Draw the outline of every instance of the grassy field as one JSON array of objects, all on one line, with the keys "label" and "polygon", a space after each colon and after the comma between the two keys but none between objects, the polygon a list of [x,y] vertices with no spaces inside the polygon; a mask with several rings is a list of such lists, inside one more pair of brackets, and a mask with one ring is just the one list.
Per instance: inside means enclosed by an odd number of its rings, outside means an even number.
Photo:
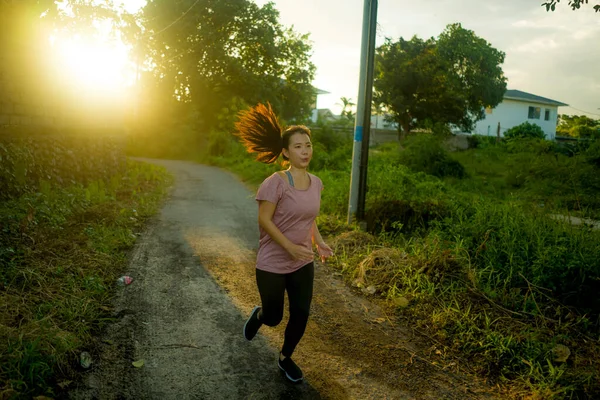
[{"label": "grassy field", "polygon": [[[566,148],[544,141],[516,141],[497,144],[480,139],[476,148],[449,154],[434,136],[416,136],[401,144],[387,143],[371,150],[369,158],[369,188],[366,205],[368,233],[346,225],[352,142],[326,128],[314,132],[315,153],[310,169],[325,182],[319,225],[337,252],[332,262],[349,284],[390,302],[417,330],[428,335],[442,353],[500,385],[507,397],[538,399],[590,399],[600,397],[600,298],[600,233],[585,227],[576,227],[550,218],[552,214],[570,214],[597,218],[600,214],[600,146],[597,142],[580,149]],[[23,186],[24,179],[16,178],[9,185],[30,188],[1,203],[0,333],[8,339],[0,344],[0,392],[28,397],[41,394],[53,395],[53,388],[68,386],[70,377],[77,370],[80,351],[88,350],[93,337],[111,320],[110,300],[116,289],[115,281],[125,269],[127,251],[135,241],[135,232],[158,207],[170,180],[162,169],[131,162],[121,172],[58,187],[40,179]],[[199,142],[199,152],[180,154],[181,147],[153,146],[152,156],[193,159],[230,169],[254,187],[282,165],[263,165],[253,161],[229,133],[212,132]],[[146,154],[137,139],[135,154]],[[74,167],[65,167],[56,174],[73,172]],[[194,132],[178,132],[182,138]]]},{"label": "grassy field", "polygon": [[[531,399],[594,398],[600,396],[599,300],[596,294],[600,289],[600,233],[584,227],[576,227],[551,219],[549,214],[573,214],[596,217],[600,213],[600,173],[592,150],[570,155],[553,143],[540,141],[526,141],[496,144],[482,141],[477,148],[455,153],[446,153],[440,140],[430,136],[414,137],[401,144],[387,143],[371,150],[369,158],[369,188],[366,207],[369,233],[345,225],[351,157],[351,142],[321,129],[314,137],[315,154],[310,168],[325,182],[319,226],[335,247],[336,255],[332,261],[349,283],[394,303],[398,313],[411,318],[416,329],[430,336],[444,353],[463,360],[463,364],[501,386],[506,396]],[[265,166],[251,160],[235,142],[225,134],[218,138],[224,151],[211,153],[209,147],[199,160],[228,168],[255,185],[281,166]]]},{"label": "grassy field", "polygon": [[126,270],[128,249],[133,245],[145,219],[156,211],[170,183],[170,178],[164,170],[145,164],[129,161],[120,175],[112,175],[110,179],[91,181],[86,184],[77,183],[60,187],[43,182],[37,190],[28,192],[0,203],[0,335],[3,339],[0,343],[0,398],[31,398],[37,395],[54,396],[56,388],[68,388],[72,379],[81,368],[78,364],[82,350],[94,354],[93,340],[112,319],[111,300],[117,289],[116,281]]}]

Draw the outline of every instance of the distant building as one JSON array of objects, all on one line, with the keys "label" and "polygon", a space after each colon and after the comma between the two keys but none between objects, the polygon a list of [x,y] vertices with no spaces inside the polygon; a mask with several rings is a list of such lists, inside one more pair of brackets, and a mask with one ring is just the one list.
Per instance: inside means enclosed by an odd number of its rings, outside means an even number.
[{"label": "distant building", "polygon": [[485,118],[477,122],[472,134],[476,134],[488,136],[497,136],[498,123],[500,126],[500,136],[503,137],[506,130],[526,122],[536,124],[542,128],[546,135],[546,139],[550,140],[554,140],[556,136],[556,130],[558,115],[558,107],[569,105],[561,102],[518,90],[507,90],[504,96],[503,101],[494,108],[487,108],[485,111]]},{"label": "distant building", "polygon": [[313,100],[311,106],[311,122],[316,123],[319,117],[319,110],[317,107],[318,100],[318,96],[324,94],[330,94],[327,91],[313,87]]},{"label": "distant building", "polygon": [[386,118],[390,118],[388,114],[371,114],[371,128],[373,129],[398,131],[398,124],[395,122],[390,122],[386,121]]},{"label": "distant building", "polygon": [[323,122],[332,121],[338,120],[341,117],[338,115],[334,115],[332,111],[330,109],[326,108],[321,108],[323,109],[318,109],[316,110],[317,114],[317,121],[323,121]]}]

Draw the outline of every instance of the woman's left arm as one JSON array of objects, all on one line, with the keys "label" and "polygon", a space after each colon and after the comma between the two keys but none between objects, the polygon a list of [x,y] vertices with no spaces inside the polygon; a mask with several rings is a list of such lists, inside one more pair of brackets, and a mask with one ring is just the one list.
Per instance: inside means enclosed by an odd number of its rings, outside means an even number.
[{"label": "woman's left arm", "polygon": [[319,230],[315,220],[312,227],[312,236],[313,242],[317,247],[318,252],[322,262],[325,262],[325,260],[333,255],[333,251],[324,241],[319,231]]}]

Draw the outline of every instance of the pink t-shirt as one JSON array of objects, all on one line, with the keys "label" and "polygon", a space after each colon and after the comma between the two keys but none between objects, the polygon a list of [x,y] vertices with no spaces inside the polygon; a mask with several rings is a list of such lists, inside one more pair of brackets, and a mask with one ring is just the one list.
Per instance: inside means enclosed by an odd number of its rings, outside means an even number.
[{"label": "pink t-shirt", "polygon": [[[276,173],[264,180],[259,188],[256,197],[256,201],[265,200],[277,205],[272,220],[286,238],[295,244],[303,246],[312,251],[312,224],[319,213],[321,194],[323,187],[322,181],[314,175],[309,173],[310,185],[307,190],[299,190],[289,184],[287,177],[283,177]],[[260,237],[256,268],[262,270],[279,274],[290,273],[309,263],[311,260],[294,260],[285,249],[273,240],[260,226]]]}]

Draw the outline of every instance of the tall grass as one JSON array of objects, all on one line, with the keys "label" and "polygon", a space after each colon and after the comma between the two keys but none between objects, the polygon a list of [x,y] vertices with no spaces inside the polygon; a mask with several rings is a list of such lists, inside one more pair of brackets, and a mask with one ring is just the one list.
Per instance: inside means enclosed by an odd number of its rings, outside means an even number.
[{"label": "tall grass", "polygon": [[39,191],[25,194],[0,204],[0,338],[0,392],[12,393],[18,398],[30,398],[36,395],[55,396],[56,378],[62,376],[66,381],[77,373],[77,361],[81,350],[94,351],[90,347],[92,340],[111,319],[110,300],[114,293],[116,280],[126,267],[126,251],[135,241],[135,234],[147,217],[155,212],[171,179],[163,169],[135,162],[129,162],[122,175],[115,175],[107,182],[99,181],[60,187],[42,181]]},{"label": "tall grass", "polygon": [[[573,226],[551,218],[551,214],[575,211],[584,215],[600,215],[598,172],[593,151],[567,155],[553,144],[544,141],[500,143],[482,141],[479,148],[449,155],[434,138],[416,139],[400,148],[390,144],[372,150],[369,159],[367,205],[368,228],[374,236],[366,236],[345,226],[348,198],[351,144],[330,136],[314,137],[315,156],[311,168],[325,183],[319,222],[336,248],[336,257],[331,261],[353,285],[374,287],[376,294],[398,305],[397,312],[411,317],[417,328],[428,332],[444,349],[468,360],[469,368],[504,386],[510,396],[549,399],[573,398],[588,399],[600,397],[600,332],[598,292],[600,288],[600,234],[585,227]],[[251,161],[233,141],[232,151],[208,157],[208,161],[230,168],[256,184],[279,166],[267,168]]]}]

